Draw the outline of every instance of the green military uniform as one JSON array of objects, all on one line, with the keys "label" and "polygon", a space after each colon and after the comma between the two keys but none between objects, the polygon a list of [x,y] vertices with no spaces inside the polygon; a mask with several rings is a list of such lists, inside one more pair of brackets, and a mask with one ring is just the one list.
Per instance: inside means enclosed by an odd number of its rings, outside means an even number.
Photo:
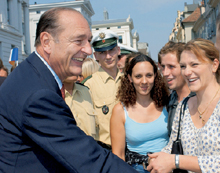
[{"label": "green military uniform", "polygon": [[97,112],[99,131],[99,139],[100,141],[105,143],[106,144],[111,145],[110,138],[110,119],[112,112],[112,110],[116,103],[117,103],[116,98],[116,94],[120,83],[121,73],[118,71],[116,78],[114,79],[106,72],[100,67],[100,68],[97,72],[92,75],[92,77],[87,80],[84,84],[89,87],[91,92],[95,107],[96,112]]},{"label": "green military uniform", "polygon": [[94,108],[93,102],[91,97],[89,89],[81,84],[75,83],[72,95],[67,91],[65,89],[65,100],[67,104],[70,108],[73,114],[76,121],[78,127],[82,130],[88,135],[92,136],[94,139],[98,140],[98,129],[96,125],[96,122],[97,114]]}]

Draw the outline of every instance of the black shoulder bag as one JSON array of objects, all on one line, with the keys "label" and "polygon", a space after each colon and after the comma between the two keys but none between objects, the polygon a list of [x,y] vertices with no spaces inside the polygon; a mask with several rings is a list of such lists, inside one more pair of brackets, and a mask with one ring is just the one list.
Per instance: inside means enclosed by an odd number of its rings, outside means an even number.
[{"label": "black shoulder bag", "polygon": [[[183,101],[181,106],[179,120],[179,126],[178,130],[177,139],[173,142],[171,154],[176,154],[183,155],[183,150],[181,142],[181,139],[179,139],[180,127],[181,118],[182,114],[184,116],[186,106],[187,102],[188,101],[190,97],[186,97]],[[173,173],[188,173],[188,171],[180,169],[175,169],[174,168]]]}]

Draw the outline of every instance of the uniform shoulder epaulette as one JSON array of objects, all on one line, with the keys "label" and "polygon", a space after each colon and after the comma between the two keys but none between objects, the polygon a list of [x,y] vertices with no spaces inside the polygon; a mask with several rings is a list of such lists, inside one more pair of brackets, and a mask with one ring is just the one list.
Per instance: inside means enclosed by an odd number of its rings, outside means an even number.
[{"label": "uniform shoulder epaulette", "polygon": [[82,81],[81,83],[84,84],[85,84],[85,83],[88,79],[92,78],[92,75],[89,76]]},{"label": "uniform shoulder epaulette", "polygon": [[75,83],[82,86],[83,86],[89,89],[89,88],[82,83],[78,82]]}]

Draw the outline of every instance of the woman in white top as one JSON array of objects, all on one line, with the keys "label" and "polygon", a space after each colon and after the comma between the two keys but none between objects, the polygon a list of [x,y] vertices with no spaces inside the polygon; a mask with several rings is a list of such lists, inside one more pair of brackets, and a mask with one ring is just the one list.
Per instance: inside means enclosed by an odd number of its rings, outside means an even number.
[{"label": "woman in white top", "polygon": [[184,155],[166,154],[171,152],[172,142],[176,140],[178,127],[180,104],[179,105],[176,112],[173,124],[172,131],[169,143],[162,151],[165,152],[155,153],[149,156],[154,159],[148,167],[148,171],[160,173],[161,172],[170,172],[176,168],[184,169],[190,172],[201,172],[205,173],[220,172],[220,93],[219,76],[220,72],[219,65],[219,51],[215,48],[213,43],[210,41],[202,39],[197,39],[189,42],[185,45],[184,50],[181,54],[180,62],[182,73],[191,91],[196,92],[196,96],[190,98],[187,103],[184,117],[182,117],[180,128],[180,136],[182,143]]}]

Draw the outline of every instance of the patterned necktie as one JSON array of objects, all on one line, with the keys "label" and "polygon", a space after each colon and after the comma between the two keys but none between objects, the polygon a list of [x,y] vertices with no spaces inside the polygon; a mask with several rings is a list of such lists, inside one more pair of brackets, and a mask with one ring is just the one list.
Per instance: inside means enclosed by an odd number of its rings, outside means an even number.
[{"label": "patterned necktie", "polygon": [[61,90],[62,97],[65,101],[65,89],[63,84]]}]

